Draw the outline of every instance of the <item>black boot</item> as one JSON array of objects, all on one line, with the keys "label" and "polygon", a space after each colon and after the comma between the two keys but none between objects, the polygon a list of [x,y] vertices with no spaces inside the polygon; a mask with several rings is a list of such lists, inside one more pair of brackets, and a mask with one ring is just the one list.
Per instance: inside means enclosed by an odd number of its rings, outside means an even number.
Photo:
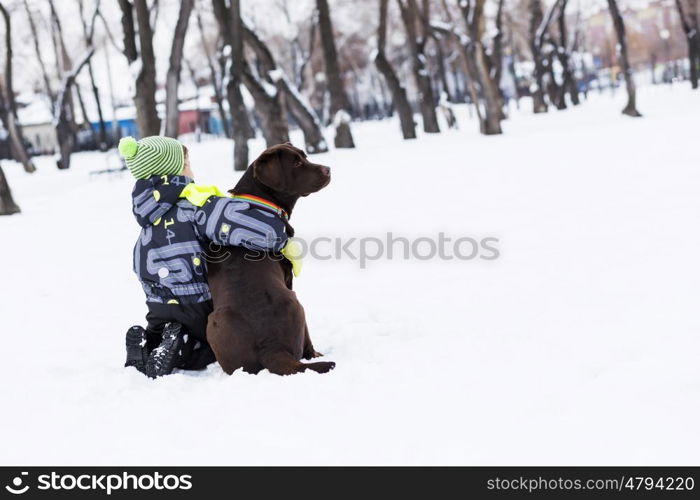
[{"label": "black boot", "polygon": [[146,363],[145,372],[148,377],[154,378],[170,374],[173,370],[178,362],[183,340],[181,334],[181,324],[173,322],[166,324],[163,330],[161,343],[148,356]]},{"label": "black boot", "polygon": [[201,342],[189,337],[183,344],[180,358],[177,364],[177,368],[188,370],[202,370],[215,361],[215,356],[210,346],[206,343]]},{"label": "black boot", "polygon": [[148,357],[148,352],[146,344],[146,331],[140,326],[133,326],[126,332],[126,351],[127,355],[124,367],[134,366],[140,372],[145,373],[146,362]]}]

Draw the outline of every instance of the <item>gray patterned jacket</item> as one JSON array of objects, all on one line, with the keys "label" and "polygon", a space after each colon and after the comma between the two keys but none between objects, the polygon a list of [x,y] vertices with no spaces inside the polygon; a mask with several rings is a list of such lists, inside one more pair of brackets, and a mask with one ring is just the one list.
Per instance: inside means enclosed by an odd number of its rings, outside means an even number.
[{"label": "gray patterned jacket", "polygon": [[200,207],[180,196],[185,186],[194,181],[186,176],[154,176],[148,179],[137,181],[132,193],[134,214],[142,230],[134,249],[134,270],[142,284],[148,302],[190,304],[206,302],[212,298],[207,281],[207,251],[212,245],[239,246],[262,251],[280,251],[287,242],[284,223],[276,214],[256,207],[246,202],[223,197],[211,196]]}]

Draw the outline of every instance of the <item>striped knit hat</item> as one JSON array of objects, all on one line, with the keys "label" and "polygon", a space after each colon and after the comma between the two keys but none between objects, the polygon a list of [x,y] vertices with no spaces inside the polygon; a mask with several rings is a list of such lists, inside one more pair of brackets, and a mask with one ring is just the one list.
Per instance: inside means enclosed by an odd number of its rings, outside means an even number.
[{"label": "striped knit hat", "polygon": [[136,179],[146,179],[154,175],[180,175],[184,166],[184,154],[183,145],[175,139],[159,136],[152,136],[146,137],[137,142],[132,136],[121,138],[118,148],[120,153],[125,160],[128,168]]}]

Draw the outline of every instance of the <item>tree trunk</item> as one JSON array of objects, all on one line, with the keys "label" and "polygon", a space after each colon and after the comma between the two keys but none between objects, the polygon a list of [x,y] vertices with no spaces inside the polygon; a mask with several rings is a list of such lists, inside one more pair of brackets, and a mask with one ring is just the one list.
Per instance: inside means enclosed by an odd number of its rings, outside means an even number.
[{"label": "tree trunk", "polygon": [[460,4],[471,42],[468,49],[470,56],[472,68],[480,85],[484,103],[483,115],[481,123],[481,133],[487,135],[496,135],[502,133],[501,125],[502,111],[499,92],[491,74],[484,46],[481,41],[484,33],[485,19],[483,11],[485,0],[476,0],[471,8],[469,4]]},{"label": "tree trunk", "polygon": [[690,14],[689,16],[693,34],[692,39],[694,42],[694,57],[695,55],[694,65],[696,77],[700,78],[700,0],[695,0],[695,2],[690,3],[689,8]]},{"label": "tree trunk", "polygon": [[130,65],[136,61],[138,57],[138,53],[136,45],[136,41],[135,22],[133,14],[133,7],[130,2],[130,0],[118,0],[122,15],[121,20],[123,36],[123,52],[127,60]]},{"label": "tree trunk", "polygon": [[95,130],[91,128],[90,122],[82,95],[79,85],[75,84],[74,86],[75,94],[76,94],[83,119],[83,121],[80,126],[76,125],[76,130],[89,130],[92,137],[93,144],[98,147],[98,137]]},{"label": "tree trunk", "polygon": [[94,48],[91,47],[85,55],[70,72],[66,73],[60,92],[57,98],[56,111],[57,115],[54,117],[56,124],[56,132],[59,145],[60,158],[57,162],[58,169],[68,169],[70,166],[70,158],[75,146],[75,136],[72,129],[73,118],[72,113],[72,108],[70,104],[70,94],[77,76],[90,59],[94,53]]},{"label": "tree trunk", "polygon": [[544,77],[545,69],[541,52],[541,48],[538,42],[538,30],[543,20],[543,14],[541,0],[530,0],[529,6],[530,10],[529,37],[530,47],[535,65],[534,73],[535,87],[532,92],[533,106],[534,113],[542,113],[547,112],[548,107],[544,97]]},{"label": "tree trunk", "polygon": [[182,58],[186,33],[188,28],[190,15],[194,4],[194,0],[181,0],[179,13],[174,32],[172,41],[168,72],[166,79],[166,106],[165,129],[164,135],[170,137],[177,138],[178,134],[179,122],[178,94],[182,65]]},{"label": "tree trunk", "polygon": [[221,119],[223,131],[226,137],[230,138],[232,137],[227,114],[223,105],[223,94],[221,84],[221,79],[215,68],[213,55],[205,36],[201,13],[197,6],[196,15],[197,24],[200,36],[200,42],[204,50],[210,72],[210,77],[214,92],[214,96],[219,114]]},{"label": "tree trunk", "polygon": [[309,104],[289,81],[281,68],[279,68],[266,44],[260,39],[254,31],[243,23],[243,32],[245,41],[255,53],[259,63],[262,78],[269,84],[275,86],[277,91],[284,100],[287,109],[299,125],[302,130],[305,140],[305,148],[309,154],[327,152],[328,147],[322,133],[320,122],[314,111]]},{"label": "tree trunk", "polygon": [[244,80],[245,62],[243,49],[243,35],[240,5],[240,0],[231,0],[229,23],[231,28],[230,32],[231,59],[229,80],[227,90],[234,126],[234,170],[243,171],[248,167],[248,140],[254,133],[250,123],[240,87]]},{"label": "tree trunk", "polygon": [[412,111],[408,101],[406,92],[385,54],[386,34],[388,11],[388,0],[379,0],[380,11],[378,33],[378,44],[375,62],[377,68],[384,78],[388,86],[392,96],[392,102],[399,116],[401,129],[404,139],[412,139],[416,138],[415,124]]},{"label": "tree trunk", "polygon": [[688,55],[690,70],[690,76],[691,86],[694,90],[698,88],[698,75],[700,63],[700,37],[697,31],[697,27],[693,25],[689,16],[685,11],[683,0],[675,0],[681,23],[683,29],[685,34],[688,47]]},{"label": "tree trunk", "polygon": [[13,60],[11,22],[9,14],[4,5],[0,3],[0,13],[3,18],[5,26],[5,43],[6,47],[5,60],[5,82],[0,92],[0,97],[4,102],[2,116],[3,124],[9,133],[10,145],[13,156],[17,161],[21,163],[25,171],[32,174],[36,169],[28,154],[24,145],[20,128],[16,118],[16,106],[13,83]]},{"label": "tree trunk", "polygon": [[627,104],[621,113],[633,117],[642,117],[636,107],[636,91],[631,68],[629,63],[625,30],[625,25],[616,0],[608,0],[608,4],[618,40],[618,53],[619,61],[625,81],[628,98]]},{"label": "tree trunk", "polygon": [[289,141],[288,128],[283,106],[280,100],[280,92],[274,87],[270,88],[268,83],[263,84],[253,75],[250,67],[247,64],[243,71],[243,82],[255,101],[256,111],[260,118],[262,132],[266,142],[267,147],[287,142]]},{"label": "tree trunk", "polygon": [[318,24],[318,16],[315,10],[311,19],[309,31],[308,48],[301,63],[298,68],[295,83],[297,90],[303,89],[306,81],[306,69],[313,56],[313,51],[315,44],[316,33]]},{"label": "tree trunk", "polygon": [[229,55],[223,54],[227,58],[226,65],[228,70],[226,88],[228,102],[233,123],[232,132],[234,143],[234,170],[243,171],[248,167],[248,139],[254,137],[254,131],[250,123],[247,110],[242,96],[241,89],[245,64],[243,50],[243,41],[242,24],[240,16],[240,0],[233,0],[230,9],[226,4],[225,0],[212,0],[215,16],[218,20],[222,37],[226,46],[230,47]]},{"label": "tree trunk", "polygon": [[153,31],[150,21],[150,11],[147,0],[134,0],[134,6],[138,28],[140,66],[135,84],[135,95],[134,100],[139,128],[142,137],[160,135],[161,121],[158,115],[155,96],[156,88],[156,73],[155,56],[153,46]]},{"label": "tree trunk", "polygon": [[88,73],[91,84],[91,89],[96,106],[98,117],[99,147],[101,151],[106,151],[108,147],[108,141],[107,139],[105,122],[103,114],[102,107],[100,100],[99,90],[96,83],[91,61],[88,65]]},{"label": "tree trunk", "polygon": [[436,106],[436,101],[434,96],[431,78],[425,63],[426,59],[425,50],[426,38],[423,34],[419,35],[417,22],[419,17],[418,7],[415,0],[397,0],[407,35],[407,40],[411,56],[412,68],[418,92],[419,105],[423,123],[423,130],[427,133],[439,133],[440,131],[437,119]]},{"label": "tree trunk", "polygon": [[573,105],[579,105],[578,89],[571,66],[571,62],[568,38],[568,32],[566,20],[566,9],[568,4],[568,0],[562,0],[558,21],[559,33],[559,50],[557,50],[557,55],[562,68],[563,85],[561,86],[559,99],[565,103],[565,96],[568,91]]},{"label": "tree trunk", "polygon": [[11,215],[20,212],[20,209],[13,199],[9,185],[1,166],[0,167],[0,216],[5,215]]},{"label": "tree trunk", "polygon": [[508,40],[511,56],[508,65],[508,70],[511,76],[514,86],[514,97],[516,101],[516,108],[520,110],[520,100],[521,96],[520,87],[516,70],[516,61],[518,53],[514,38],[515,36],[512,18],[508,15],[507,19],[508,29]]},{"label": "tree trunk", "polygon": [[327,0],[316,0],[319,19],[319,28],[326,78],[330,95],[330,111],[336,130],[334,142],[336,148],[355,148],[354,141],[350,127],[350,104],[341,78],[329,9]]},{"label": "tree trunk", "polygon": [[549,77],[547,88],[547,92],[550,102],[559,110],[567,109],[567,106],[565,96],[565,91],[566,87],[563,81],[561,87],[556,80],[554,69],[554,52],[556,52],[556,48],[546,56],[547,64],[547,73]]},{"label": "tree trunk", "polygon": [[[105,152],[108,146],[106,134],[106,130],[98,88],[96,83],[91,59],[88,63],[88,73],[91,84],[91,89],[96,106],[98,116],[99,148]],[[84,7],[83,0],[78,0],[79,11],[83,29],[83,32],[86,44],[89,47],[93,46],[93,39],[95,22],[99,11],[100,4],[100,0],[96,2],[93,13],[90,19],[90,24],[87,23],[84,17]]]},{"label": "tree trunk", "polygon": [[44,63],[41,51],[35,22],[29,8],[28,0],[24,0],[24,4],[28,19],[35,54],[41,70],[45,91],[53,109],[55,102],[55,96],[51,86],[45,63]]},{"label": "tree trunk", "polygon": [[285,103],[289,112],[293,116],[303,133],[305,142],[305,150],[310,154],[328,152],[328,146],[322,132],[320,122],[318,117],[313,109],[297,90],[287,79],[284,75],[280,73],[280,77],[277,83],[277,88],[282,91],[285,96]]},{"label": "tree trunk", "polygon": [[[60,19],[53,0],[48,0],[51,18],[51,31],[53,42],[57,73],[63,82],[67,74],[71,71],[72,65],[71,59],[66,48]],[[67,129],[61,133],[57,132],[57,137],[60,152],[66,151],[68,158],[73,151],[77,140],[77,133],[79,130],[76,120],[73,91],[69,87],[67,95],[63,96],[60,89],[57,97],[61,106],[66,108],[64,120],[67,120]],[[54,111],[54,120],[57,121],[59,114],[58,106],[59,102],[57,101]],[[79,98],[79,104],[82,105],[82,97],[76,87]],[[62,167],[62,162],[60,159],[58,163],[59,168],[69,168],[67,167]],[[81,110],[84,116],[84,105]]]},{"label": "tree trunk", "polygon": [[[503,23],[503,13],[505,0],[498,0],[496,19],[495,25],[496,29],[496,33],[493,38],[493,47],[491,61],[491,73],[493,76],[493,80],[497,90],[500,104],[502,111],[505,105],[505,97],[501,85],[503,69],[503,40],[504,36]],[[504,119],[506,115],[502,114],[501,118]]]},{"label": "tree trunk", "polygon": [[[478,71],[475,54],[474,45],[469,36],[458,33],[456,29],[446,29],[442,27],[434,26],[434,29],[452,37],[459,49],[459,53],[463,68],[468,92],[479,122],[480,131],[484,133],[487,128],[485,120],[485,112],[482,112],[480,95],[477,86],[477,82],[479,82]],[[469,20],[469,13],[471,9],[471,3],[459,4],[469,31],[470,27]],[[454,22],[449,10],[445,3],[444,11],[450,24],[454,26]]]},{"label": "tree trunk", "polygon": [[[440,84],[442,88],[440,92],[445,94],[445,98],[449,103],[456,102],[456,99],[454,93],[450,87],[447,70],[445,51],[441,37],[435,34],[434,30],[431,30],[431,37],[434,43],[435,49],[435,57],[438,67],[438,73]],[[440,101],[443,98],[439,98]]]},{"label": "tree trunk", "polygon": [[421,18],[424,28],[424,32],[426,36],[433,40],[435,51],[435,59],[437,63],[438,76],[441,88],[438,93],[445,94],[444,99],[441,94],[438,99],[438,107],[442,106],[442,102],[446,101],[450,103],[454,103],[458,102],[455,93],[451,88],[448,78],[446,48],[444,44],[445,35],[440,30],[436,30],[431,24],[431,15],[429,9],[429,0],[423,0],[423,12]]}]

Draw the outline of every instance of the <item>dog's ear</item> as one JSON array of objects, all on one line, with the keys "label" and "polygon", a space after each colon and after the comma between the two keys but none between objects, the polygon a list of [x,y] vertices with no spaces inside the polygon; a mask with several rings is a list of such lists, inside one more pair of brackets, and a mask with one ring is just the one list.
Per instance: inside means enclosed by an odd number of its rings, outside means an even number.
[{"label": "dog's ear", "polygon": [[258,157],[253,164],[253,169],[254,177],[262,183],[275,191],[284,192],[286,185],[285,177],[281,161],[281,154],[279,150],[273,151],[265,152]]}]

